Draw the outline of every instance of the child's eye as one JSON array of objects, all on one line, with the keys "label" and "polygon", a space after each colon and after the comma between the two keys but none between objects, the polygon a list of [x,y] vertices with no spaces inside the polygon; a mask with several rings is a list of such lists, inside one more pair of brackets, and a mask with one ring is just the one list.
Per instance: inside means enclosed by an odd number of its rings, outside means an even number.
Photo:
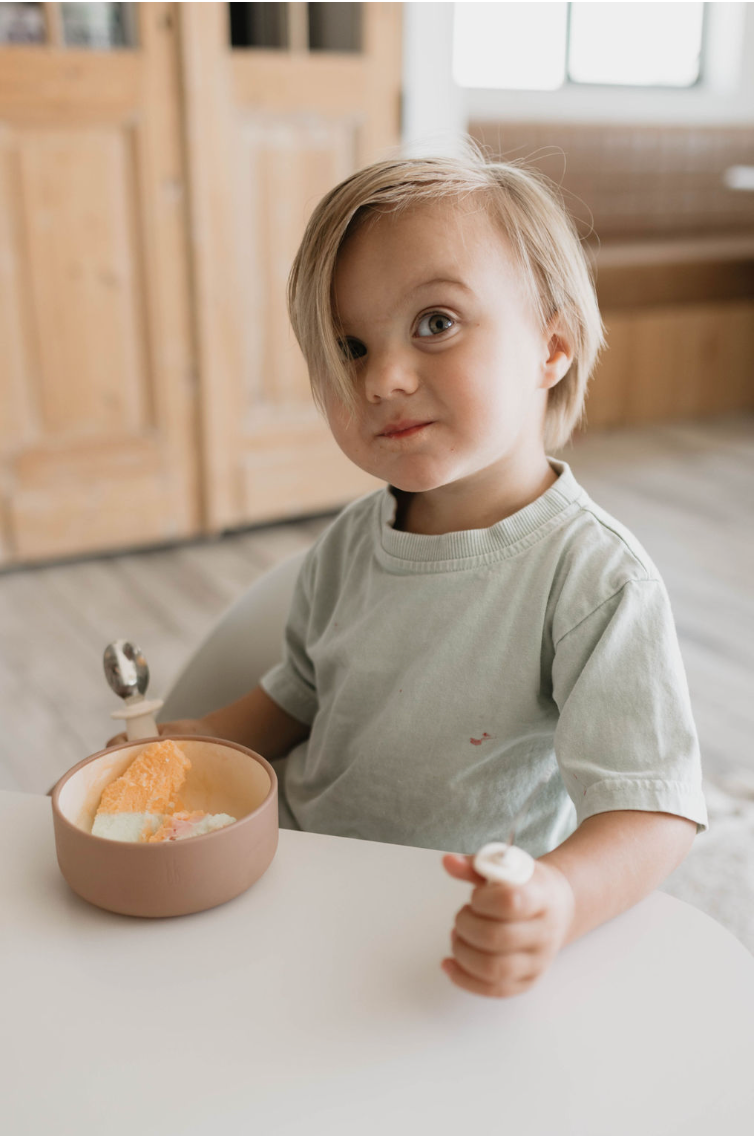
[{"label": "child's eye", "polygon": [[[441,312],[431,312],[421,318],[417,327],[417,334],[421,337],[429,337],[434,336],[448,330],[455,324],[455,320],[446,314]],[[422,327],[427,327],[428,331],[422,331]]]},{"label": "child's eye", "polygon": [[338,345],[342,355],[345,360],[351,360],[363,357],[366,353],[366,347],[359,340],[352,337],[347,337],[344,339],[338,339]]}]

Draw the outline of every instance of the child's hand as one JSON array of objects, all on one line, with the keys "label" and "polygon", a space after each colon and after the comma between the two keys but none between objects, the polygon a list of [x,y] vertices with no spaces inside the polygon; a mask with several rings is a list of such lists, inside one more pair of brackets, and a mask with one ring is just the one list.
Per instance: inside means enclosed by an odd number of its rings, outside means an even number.
[{"label": "child's hand", "polygon": [[573,892],[565,876],[555,868],[536,861],[533,875],[526,884],[516,886],[488,882],[473,869],[472,857],[449,854],[443,857],[443,865],[451,876],[475,884],[470,903],[461,908],[457,915],[451,937],[453,958],[443,959],[442,968],[455,984],[471,992],[494,997],[507,997],[526,991],[550,965],[564,943],[572,921],[574,906]]},{"label": "child's hand", "polygon": [[[204,719],[183,719],[157,725],[159,735],[167,734],[176,735],[206,735],[211,733]],[[106,743],[106,747],[123,744],[127,741],[127,736],[125,732],[112,736]]]}]

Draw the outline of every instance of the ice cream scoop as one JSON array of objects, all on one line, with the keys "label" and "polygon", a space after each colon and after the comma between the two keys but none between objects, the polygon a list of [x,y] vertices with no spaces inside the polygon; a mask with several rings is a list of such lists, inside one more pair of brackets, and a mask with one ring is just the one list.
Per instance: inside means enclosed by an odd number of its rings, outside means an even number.
[{"label": "ice cream scoop", "polygon": [[118,720],[125,720],[127,737],[129,741],[158,735],[158,730],[154,716],[163,704],[162,700],[146,701],[144,697],[149,681],[149,669],[142,651],[134,644],[122,638],[109,644],[104,651],[103,663],[106,677],[111,689],[127,703],[123,709],[111,712],[111,717]]}]

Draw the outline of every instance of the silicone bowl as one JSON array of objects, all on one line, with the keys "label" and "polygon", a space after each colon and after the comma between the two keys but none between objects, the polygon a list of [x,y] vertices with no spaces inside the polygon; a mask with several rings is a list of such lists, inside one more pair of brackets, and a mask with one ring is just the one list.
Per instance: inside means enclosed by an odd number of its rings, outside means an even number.
[{"label": "silicone bowl", "polygon": [[99,752],[76,765],[58,781],[51,796],[57,859],[63,876],[73,891],[93,905],[122,914],[152,918],[190,914],[222,904],[244,892],[263,875],[276,853],[278,837],[277,777],[269,761],[243,746],[206,737],[172,737],[193,764],[179,795],[188,810],[202,809],[212,813],[225,812],[237,818],[236,823],[201,836],[178,841],[140,844],[120,842],[93,836],[90,831],[103,788],[121,774],[142,749],[154,741],[167,740],[165,735],[125,743]]}]

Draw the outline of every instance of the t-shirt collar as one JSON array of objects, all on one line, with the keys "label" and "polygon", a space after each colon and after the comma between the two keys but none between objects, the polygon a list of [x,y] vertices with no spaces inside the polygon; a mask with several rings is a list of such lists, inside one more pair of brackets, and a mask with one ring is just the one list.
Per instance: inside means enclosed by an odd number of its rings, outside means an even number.
[{"label": "t-shirt collar", "polygon": [[390,485],[383,492],[380,511],[381,546],[389,556],[408,561],[449,561],[499,552],[533,536],[566,510],[585,494],[565,461],[548,457],[548,462],[558,475],[558,480],[534,501],[510,516],[485,529],[472,529],[438,535],[414,534],[393,529],[398,503]]}]

